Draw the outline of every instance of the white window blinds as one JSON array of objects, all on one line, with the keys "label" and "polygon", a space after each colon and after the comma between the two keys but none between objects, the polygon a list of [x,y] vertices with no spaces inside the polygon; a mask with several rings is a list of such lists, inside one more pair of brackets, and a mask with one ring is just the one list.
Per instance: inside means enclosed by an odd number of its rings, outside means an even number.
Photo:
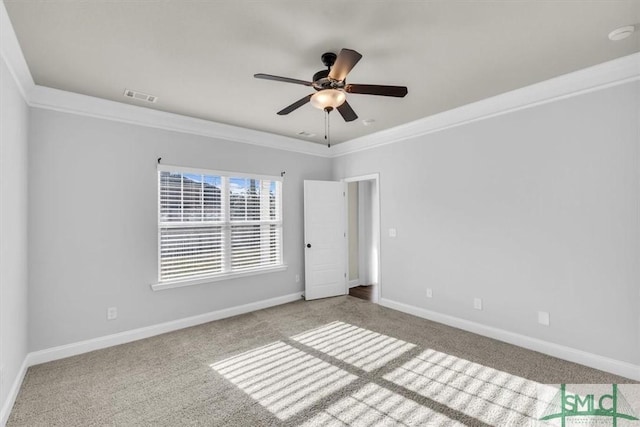
[{"label": "white window blinds", "polygon": [[159,198],[159,282],[167,282],[189,280],[263,269],[282,265],[282,209],[281,205],[282,183],[280,178],[238,175],[231,173],[199,170],[159,165],[158,170]]}]

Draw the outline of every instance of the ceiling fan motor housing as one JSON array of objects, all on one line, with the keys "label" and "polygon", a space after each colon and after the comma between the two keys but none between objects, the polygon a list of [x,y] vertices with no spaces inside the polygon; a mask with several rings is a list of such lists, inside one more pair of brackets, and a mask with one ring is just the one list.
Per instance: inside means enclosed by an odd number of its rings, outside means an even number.
[{"label": "ceiling fan motor housing", "polygon": [[325,70],[321,70],[314,74],[312,80],[312,86],[318,91],[328,89],[343,89],[345,85],[345,81],[337,81],[330,78],[329,79],[329,75],[331,68],[335,63],[337,56],[335,53],[329,52],[325,52],[321,57],[323,64],[328,68]]},{"label": "ceiling fan motor housing", "polygon": [[330,78],[328,75],[330,71],[328,70],[322,70],[314,74],[313,79],[312,85],[317,91],[329,89],[344,89],[346,82],[345,80],[341,81],[338,81]]},{"label": "ceiling fan motor housing", "polygon": [[321,70],[315,73],[312,80],[314,83],[328,78],[328,73],[329,75],[330,70],[326,69],[328,70]]}]

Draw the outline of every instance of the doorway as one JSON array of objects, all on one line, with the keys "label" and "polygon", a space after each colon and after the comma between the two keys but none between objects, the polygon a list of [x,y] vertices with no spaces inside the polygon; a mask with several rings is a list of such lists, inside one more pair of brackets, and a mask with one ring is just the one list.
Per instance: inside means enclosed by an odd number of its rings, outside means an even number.
[{"label": "doorway", "polygon": [[347,294],[376,303],[378,302],[381,294],[380,271],[380,212],[379,189],[379,174],[370,175],[348,178],[343,180],[347,186],[347,263],[348,269]]}]

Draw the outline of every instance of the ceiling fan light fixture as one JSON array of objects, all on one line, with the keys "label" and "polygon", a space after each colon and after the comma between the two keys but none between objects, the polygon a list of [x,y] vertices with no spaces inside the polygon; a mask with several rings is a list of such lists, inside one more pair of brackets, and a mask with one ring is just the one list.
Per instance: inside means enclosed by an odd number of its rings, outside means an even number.
[{"label": "ceiling fan light fixture", "polygon": [[345,92],[337,89],[325,89],[319,91],[312,95],[310,102],[314,107],[319,109],[324,110],[329,107],[334,109],[338,107],[343,104],[346,100],[346,96]]}]

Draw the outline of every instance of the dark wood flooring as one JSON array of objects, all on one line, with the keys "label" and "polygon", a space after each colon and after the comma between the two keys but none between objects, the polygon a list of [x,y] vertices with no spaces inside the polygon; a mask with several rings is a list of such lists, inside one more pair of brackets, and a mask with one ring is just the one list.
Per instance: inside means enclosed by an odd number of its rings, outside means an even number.
[{"label": "dark wood flooring", "polygon": [[358,298],[369,301],[374,302],[376,296],[373,284],[368,286],[360,286],[354,287],[349,289],[349,295]]}]

